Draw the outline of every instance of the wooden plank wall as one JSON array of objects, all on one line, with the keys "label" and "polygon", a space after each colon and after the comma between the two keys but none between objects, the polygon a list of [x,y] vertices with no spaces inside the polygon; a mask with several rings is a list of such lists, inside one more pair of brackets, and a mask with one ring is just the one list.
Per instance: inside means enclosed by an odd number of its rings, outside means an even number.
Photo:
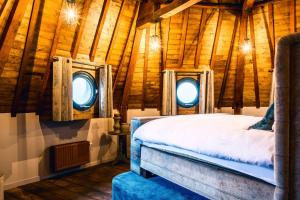
[{"label": "wooden plank wall", "polygon": [[[199,64],[199,69],[207,68],[211,64],[212,52],[215,52],[214,58],[215,80],[215,102],[219,101],[219,96],[223,96],[220,106],[232,107],[234,96],[235,73],[237,63],[238,41],[239,35],[238,30],[232,48],[232,53],[224,94],[220,95],[226,63],[228,63],[228,58],[237,11],[222,10],[222,21],[218,40],[214,51],[213,47],[218,17],[218,9],[206,7],[205,16],[210,16],[201,40],[201,49],[195,58],[199,36],[201,17],[204,10],[200,5],[194,5],[186,11],[177,13],[170,18],[161,20],[161,29],[157,28],[156,33],[162,37],[161,45],[164,52],[149,50],[148,57],[146,79],[143,84],[145,57],[146,31],[143,29],[141,42],[137,57],[131,85],[128,98],[128,108],[157,108],[160,104],[160,81],[161,69],[195,69],[195,59]],[[124,2],[124,10],[119,14],[123,0],[111,0],[97,48],[95,54],[95,63],[104,64],[113,35],[115,41],[109,52],[109,62],[113,67],[113,81],[122,59],[122,68],[118,77],[118,81],[115,86],[114,99],[115,109],[121,105],[124,86],[133,44],[134,30],[129,34],[135,14],[138,11],[136,1],[128,0]],[[266,17],[264,17],[261,7],[256,7],[253,11],[253,21],[256,50],[256,60],[259,89],[259,102],[261,106],[268,106],[271,83],[271,73],[272,65],[268,37],[265,24],[274,24],[274,34],[275,42],[282,36],[291,32],[291,23],[295,24],[294,32],[300,30],[300,0],[295,0],[295,8],[291,9],[291,0],[282,0],[274,2],[273,11],[274,20],[269,15],[270,9],[267,5],[263,7]],[[21,94],[17,112],[36,112],[40,98],[41,87],[46,70],[51,47],[61,10],[62,0],[55,1],[51,0],[40,0],[43,4],[43,8],[39,13],[38,18],[40,25],[37,35],[35,48],[26,53],[30,58],[31,67],[29,73],[23,72],[25,76],[29,76],[23,84],[27,91]],[[17,84],[33,1],[29,1],[13,42],[0,78],[0,112],[11,112]],[[77,59],[81,61],[88,61],[97,26],[103,6],[103,0],[91,0],[90,5],[84,4],[86,0],[76,0],[79,12],[89,7],[80,41],[76,43]],[[74,39],[79,26],[70,26],[62,22],[55,55],[60,56],[71,57],[74,47]],[[246,55],[245,66],[244,93],[243,98],[244,106],[254,106],[258,105],[256,101],[252,54]],[[0,0],[0,37],[1,37],[13,5],[14,0]],[[50,90],[51,75],[50,75],[44,96],[51,95]],[[46,101],[41,108],[45,113],[49,109],[51,103]],[[155,33],[154,25],[150,25],[150,37]],[[112,34],[117,24],[120,34]],[[148,93],[143,94],[143,88],[146,84]],[[295,10],[294,15],[290,15],[290,10]],[[184,46],[180,40],[185,37]],[[246,36],[250,37],[250,27]],[[238,2],[229,0],[225,2]],[[182,26],[187,29],[182,31]]]}]

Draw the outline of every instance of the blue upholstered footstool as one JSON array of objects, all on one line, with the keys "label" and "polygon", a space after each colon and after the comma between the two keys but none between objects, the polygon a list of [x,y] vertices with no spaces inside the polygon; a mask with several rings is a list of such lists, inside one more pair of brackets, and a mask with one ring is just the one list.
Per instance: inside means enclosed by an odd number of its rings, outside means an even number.
[{"label": "blue upholstered footstool", "polygon": [[206,200],[206,198],[199,196],[199,195],[159,177],[154,177],[147,179],[132,172],[128,172],[115,176],[112,182],[112,199],[115,200]]}]

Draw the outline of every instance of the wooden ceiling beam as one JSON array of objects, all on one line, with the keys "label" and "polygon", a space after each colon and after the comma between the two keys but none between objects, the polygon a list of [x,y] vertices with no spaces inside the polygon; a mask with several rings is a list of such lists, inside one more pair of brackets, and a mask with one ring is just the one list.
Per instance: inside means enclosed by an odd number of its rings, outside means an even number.
[{"label": "wooden ceiling beam", "polygon": [[275,30],[274,26],[275,28],[274,21],[274,5],[272,4],[268,4],[268,16],[269,20],[268,21],[268,25],[270,33],[271,40],[273,48],[275,48]]},{"label": "wooden ceiling beam", "polygon": [[[275,52],[273,44],[274,39],[272,39],[272,35],[270,27],[268,23],[267,18],[265,11],[263,7],[261,7],[262,14],[266,32],[269,45],[270,54],[271,60],[271,67],[273,70],[274,66],[274,60]],[[274,31],[274,29],[272,30]],[[273,33],[274,36],[274,32]],[[274,27],[274,24],[273,25]]]},{"label": "wooden ceiling beam", "polygon": [[130,30],[127,37],[126,42],[125,48],[124,48],[120,63],[119,62],[119,66],[117,70],[113,85],[113,92],[114,92],[117,86],[117,84],[122,72],[122,70],[125,64],[126,54],[127,50],[130,46],[130,36],[134,34],[135,28],[135,24],[137,20],[139,8],[139,3],[136,3],[136,4],[133,14],[134,12],[134,17],[131,22],[131,25]]},{"label": "wooden ceiling beam", "polygon": [[42,84],[38,97],[38,105],[37,114],[41,113],[41,111],[44,99],[44,95],[46,91],[47,86],[50,75],[52,63],[52,59],[56,52],[57,46],[58,43],[64,17],[63,7],[64,3],[64,0],[61,0],[61,8],[60,12],[56,25],[56,27],[51,45],[50,50],[47,61],[47,66],[46,64],[45,72],[43,76],[43,80]]},{"label": "wooden ceiling beam", "polygon": [[174,1],[170,3],[163,7],[159,8],[156,9],[157,5],[153,2],[153,6],[151,7],[154,9],[147,9],[150,7],[145,7],[145,10],[141,10],[140,12],[142,13],[146,13],[148,14],[143,14],[144,17],[140,18],[138,18],[137,25],[138,28],[144,28],[144,25],[148,23],[153,23],[159,21],[159,20],[164,18],[168,18],[198,3],[203,0],[174,0]]},{"label": "wooden ceiling beam", "polygon": [[76,59],[78,52],[82,37],[85,27],[86,21],[88,14],[90,6],[92,2],[92,0],[85,0],[84,3],[83,8],[81,14],[79,25],[76,30],[75,35],[72,46],[71,53],[71,57],[74,59]]},{"label": "wooden ceiling beam", "polygon": [[11,49],[14,41],[17,34],[18,29],[21,23],[21,21],[25,13],[29,0],[18,0],[14,1],[13,6],[11,10],[8,18],[4,27],[0,40],[0,77],[4,69],[4,67],[6,63]]},{"label": "wooden ceiling beam", "polygon": [[92,61],[92,63],[95,59],[97,49],[100,38],[103,30],[104,24],[106,19],[110,4],[111,0],[104,0],[103,4],[102,9],[98,23],[96,31],[91,48],[90,53],[90,61]]},{"label": "wooden ceiling beam", "polygon": [[293,33],[297,31],[296,28],[296,3],[295,1],[297,0],[290,0],[290,32]]},{"label": "wooden ceiling beam", "polygon": [[4,0],[1,6],[0,11],[0,16],[2,16],[4,10],[8,2],[8,0]]},{"label": "wooden ceiling beam", "polygon": [[254,22],[253,18],[253,14],[252,12],[249,16],[250,32],[251,41],[252,49],[252,55],[253,71],[254,77],[253,75],[254,81],[254,88],[255,96],[256,108],[259,108],[260,106],[260,95],[259,88],[258,73],[257,66],[256,51],[255,34]]},{"label": "wooden ceiling beam", "polygon": [[129,63],[125,81],[125,84],[122,97],[122,101],[120,111],[121,109],[121,115],[122,115],[124,120],[126,119],[126,115],[125,114],[127,111],[128,102],[130,93],[130,89],[132,85],[133,75],[135,70],[136,64],[138,57],[139,50],[142,36],[143,30],[141,29],[136,29],[135,35],[134,38],[133,45],[132,49]]},{"label": "wooden ceiling beam", "polygon": [[109,64],[113,49],[116,44],[117,42],[118,44],[117,37],[121,31],[121,19],[120,21],[121,16],[126,9],[125,4],[125,0],[123,0],[121,4],[121,6],[117,17],[116,24],[113,31],[112,38],[110,41],[107,53],[105,58],[105,62]]},{"label": "wooden ceiling beam", "polygon": [[187,10],[184,10],[182,14],[183,14],[183,21],[182,26],[181,33],[180,48],[179,53],[178,66],[179,68],[183,66],[184,55],[186,39],[187,32],[188,26],[189,13],[189,9],[185,9]]},{"label": "wooden ceiling beam", "polygon": [[167,61],[167,55],[168,49],[169,37],[170,29],[171,21],[171,17],[166,19],[166,30],[164,34],[165,42],[163,43],[162,52],[163,50],[162,55],[162,70],[165,70],[166,69]]},{"label": "wooden ceiling beam", "polygon": [[24,79],[26,75],[26,70],[32,58],[30,57],[30,53],[31,53],[33,49],[34,41],[36,34],[35,35],[35,30],[37,27],[38,20],[40,8],[41,6],[41,0],[34,0],[32,7],[30,19],[28,27],[27,32],[24,49],[23,52],[21,63],[19,70],[19,74],[16,87],[14,99],[12,105],[11,113],[14,118],[18,112],[19,105],[21,100],[21,97],[23,89]]},{"label": "wooden ceiling beam", "polygon": [[239,41],[239,48],[237,65],[236,72],[235,84],[234,95],[234,99],[233,106],[235,114],[240,114],[241,110],[243,106],[243,102],[244,82],[244,74],[245,58],[245,54],[242,50],[242,46],[247,36],[247,27],[249,11],[251,11],[254,5],[255,0],[245,0],[243,6],[242,15],[240,24]]},{"label": "wooden ceiling beam", "polygon": [[224,96],[227,83],[228,77],[229,72],[231,63],[232,55],[234,49],[234,45],[237,31],[238,29],[238,25],[240,16],[236,16],[234,24],[234,26],[231,41],[229,50],[225,67],[222,83],[219,97],[217,105],[217,106],[219,110],[222,106],[222,104]]},{"label": "wooden ceiling beam", "polygon": [[145,108],[145,104],[147,95],[147,77],[148,67],[149,51],[150,35],[150,27],[147,27],[146,29],[145,44],[144,61],[143,78],[143,82],[142,99],[142,107],[141,105],[143,112]]},{"label": "wooden ceiling beam", "polygon": [[216,61],[216,55],[219,41],[221,29],[223,16],[223,10],[219,10],[219,12],[217,24],[215,34],[213,45],[211,57],[210,67],[213,71],[214,70]]},{"label": "wooden ceiling beam", "polygon": [[217,9],[232,10],[242,10],[242,5],[240,4],[224,3],[216,3],[204,2],[200,2],[194,5],[201,8],[213,9]]}]

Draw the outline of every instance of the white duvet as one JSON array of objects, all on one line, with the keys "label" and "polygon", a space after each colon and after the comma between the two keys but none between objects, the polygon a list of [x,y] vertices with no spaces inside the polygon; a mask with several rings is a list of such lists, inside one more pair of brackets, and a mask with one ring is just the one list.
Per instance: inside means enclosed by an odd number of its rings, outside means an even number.
[{"label": "white duvet", "polygon": [[197,115],[189,115],[169,117],[151,121],[138,128],[134,134],[134,138],[144,142],[172,146],[183,149],[210,156],[237,161],[271,167],[273,166],[274,148],[275,141],[274,138],[274,132],[258,130],[247,130],[248,127],[261,120],[261,117],[246,116],[240,115],[216,114]]}]

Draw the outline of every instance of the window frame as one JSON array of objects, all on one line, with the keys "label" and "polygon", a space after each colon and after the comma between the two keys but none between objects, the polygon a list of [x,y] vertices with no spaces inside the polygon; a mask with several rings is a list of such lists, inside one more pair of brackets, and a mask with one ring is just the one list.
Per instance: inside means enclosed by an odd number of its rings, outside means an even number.
[{"label": "window frame", "polygon": [[[90,110],[95,104],[97,100],[98,96],[98,85],[95,78],[89,73],[85,71],[78,71],[74,73],[73,72],[72,85],[72,94],[73,108],[77,110],[82,112]],[[87,103],[83,105],[81,104],[76,103],[73,98],[73,82],[76,78],[80,78],[78,77],[86,79],[92,87],[92,96]]]},{"label": "window frame", "polygon": [[[195,106],[199,105],[200,97],[199,91],[200,89],[200,85],[199,81],[193,78],[189,77],[185,77],[176,81],[176,102],[179,107],[186,108],[191,108]],[[183,102],[179,99],[177,94],[179,86],[185,82],[189,82],[192,83],[195,87],[198,94],[198,97],[194,99],[195,100],[190,103],[185,103]]]}]

